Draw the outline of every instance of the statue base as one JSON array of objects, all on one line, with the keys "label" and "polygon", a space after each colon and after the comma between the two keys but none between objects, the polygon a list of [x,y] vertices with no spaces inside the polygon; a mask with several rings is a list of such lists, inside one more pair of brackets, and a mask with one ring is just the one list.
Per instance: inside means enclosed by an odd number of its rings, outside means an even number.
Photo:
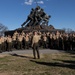
[{"label": "statue base", "polygon": [[12,36],[14,33],[16,31],[20,33],[23,31],[26,33],[28,32],[32,32],[36,30],[42,32],[57,32],[58,31],[63,33],[65,31],[60,29],[55,29],[52,25],[46,26],[48,25],[35,25],[37,26],[32,26],[22,27],[11,31],[7,31],[5,32],[5,36],[10,35]]}]

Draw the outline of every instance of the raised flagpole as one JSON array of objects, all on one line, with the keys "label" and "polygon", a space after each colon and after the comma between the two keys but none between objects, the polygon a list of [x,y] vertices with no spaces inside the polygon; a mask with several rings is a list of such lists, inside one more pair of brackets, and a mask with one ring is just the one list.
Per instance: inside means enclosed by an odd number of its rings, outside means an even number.
[{"label": "raised flagpole", "polygon": [[37,0],[35,0],[37,7],[38,5]]}]

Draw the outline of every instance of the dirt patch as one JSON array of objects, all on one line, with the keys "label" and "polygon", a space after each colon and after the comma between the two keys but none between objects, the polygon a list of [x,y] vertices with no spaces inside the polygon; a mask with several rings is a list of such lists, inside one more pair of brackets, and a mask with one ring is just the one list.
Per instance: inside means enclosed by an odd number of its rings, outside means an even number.
[{"label": "dirt patch", "polygon": [[0,54],[0,58],[4,57],[9,56],[9,54]]},{"label": "dirt patch", "polygon": [[0,73],[0,75],[10,75],[7,73]]}]

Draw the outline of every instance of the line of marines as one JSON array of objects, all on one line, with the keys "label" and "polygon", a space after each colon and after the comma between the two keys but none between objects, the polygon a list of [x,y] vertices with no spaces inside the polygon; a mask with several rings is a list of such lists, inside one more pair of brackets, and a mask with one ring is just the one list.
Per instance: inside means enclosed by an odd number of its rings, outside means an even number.
[{"label": "line of marines", "polygon": [[[56,49],[63,50],[74,50],[75,48],[75,34],[61,33],[57,31],[56,33],[51,32],[53,33],[49,32],[42,32],[38,31],[39,41],[39,47],[42,48]],[[15,49],[19,50],[32,48],[32,44],[33,32],[28,32],[26,33],[22,31],[21,33],[18,33],[16,30],[13,35],[14,36],[7,35],[9,36],[0,36],[0,52],[9,51],[11,51]]]}]

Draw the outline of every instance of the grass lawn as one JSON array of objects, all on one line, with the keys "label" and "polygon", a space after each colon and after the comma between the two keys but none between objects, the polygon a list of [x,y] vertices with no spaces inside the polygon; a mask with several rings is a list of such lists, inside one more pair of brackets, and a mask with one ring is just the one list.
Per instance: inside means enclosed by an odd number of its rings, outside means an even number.
[{"label": "grass lawn", "polygon": [[15,54],[4,56],[2,57],[1,55],[0,60],[0,75],[75,75],[75,54],[67,53],[57,53],[53,54],[41,54],[41,59],[33,59],[33,56],[31,55],[19,55]]}]

